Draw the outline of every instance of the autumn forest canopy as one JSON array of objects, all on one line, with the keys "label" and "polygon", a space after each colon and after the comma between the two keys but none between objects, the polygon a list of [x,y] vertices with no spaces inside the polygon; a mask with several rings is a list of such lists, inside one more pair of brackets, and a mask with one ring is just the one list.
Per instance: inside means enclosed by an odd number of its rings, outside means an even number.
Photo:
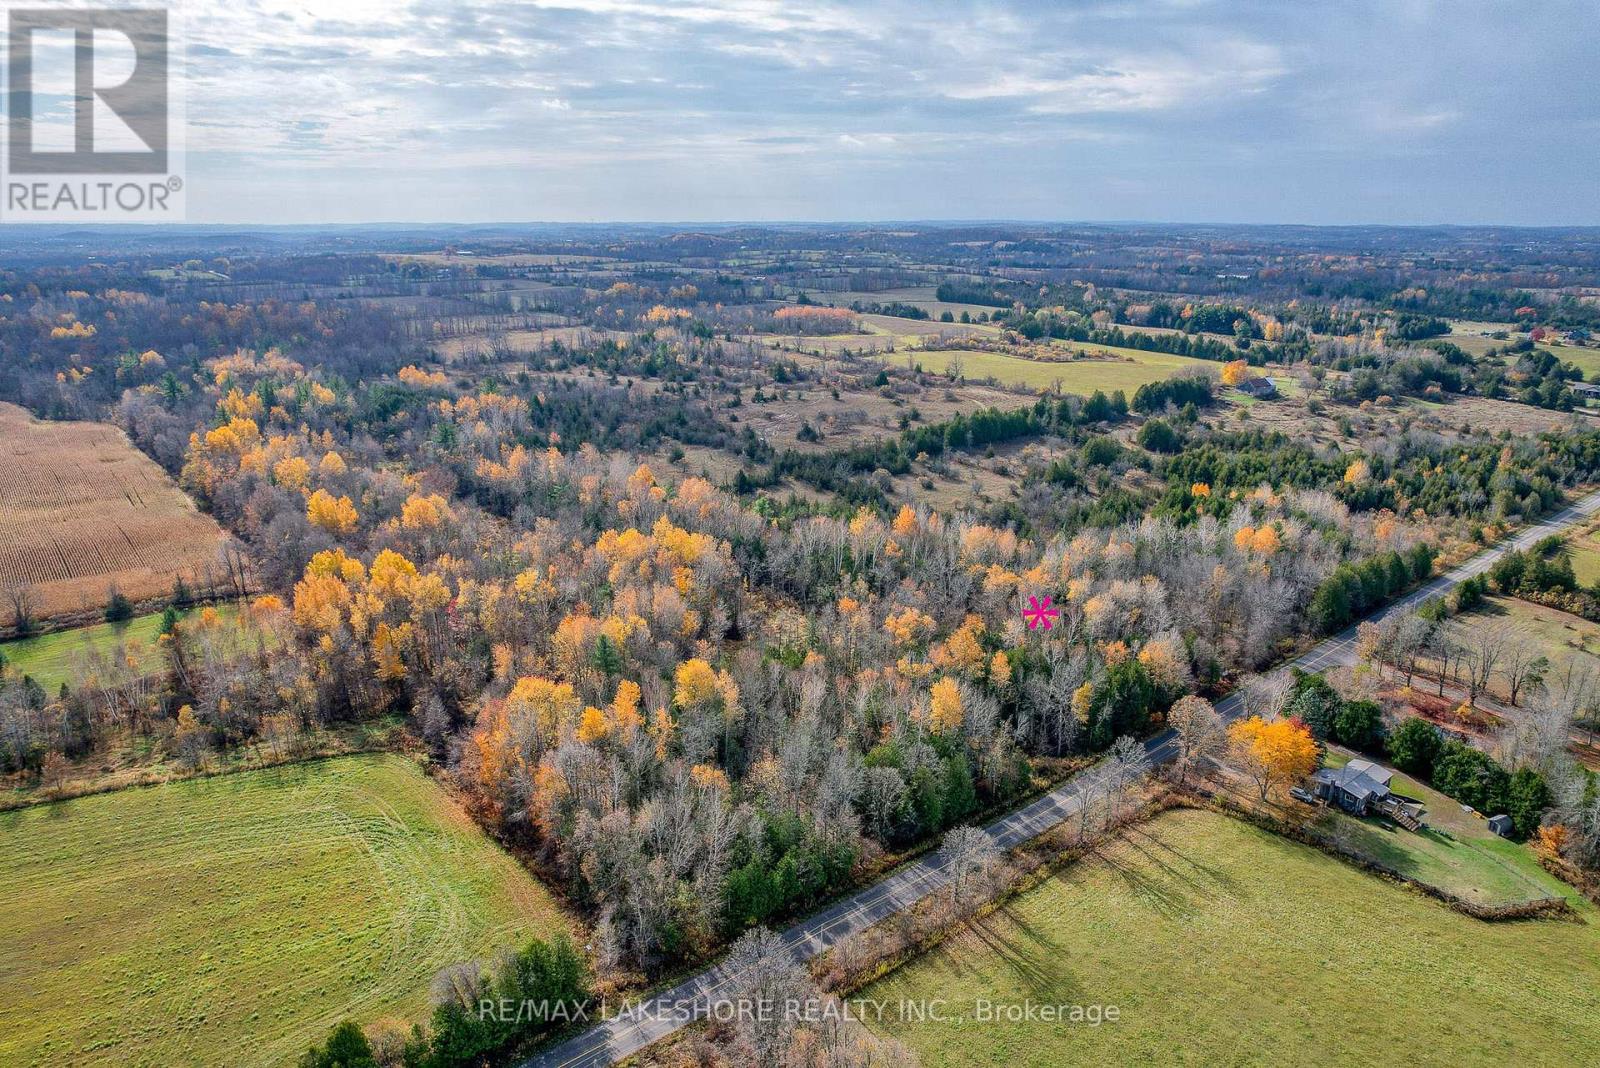
[{"label": "autumn forest canopy", "polygon": [[[63,617],[41,609],[24,570],[1,572],[0,629],[33,642],[71,624],[161,616],[145,641],[113,633],[43,686],[14,643],[1,645],[0,770],[19,791],[90,790],[102,765],[156,763],[178,775],[379,745],[411,752],[484,828],[557,892],[589,934],[582,964],[564,942],[481,980],[580,996],[580,970],[615,984],[654,982],[873,879],[951,830],[999,814],[1090,764],[1134,760],[1134,745],[1178,723],[1208,724],[1212,705],[1321,636],[1340,632],[1521,526],[1555,513],[1600,480],[1600,429],[1583,410],[1600,361],[1600,247],[1591,231],[1393,235],[1394,247],[1345,232],[978,226],[956,228],[457,233],[373,235],[338,253],[197,231],[153,252],[99,234],[87,259],[42,242],[0,273],[0,398],[45,419],[113,423],[227,534],[231,552],[167,590],[131,597],[115,577]],[[1384,715],[1304,684],[1218,734],[1266,800],[1313,773],[1331,743],[1387,756]],[[1522,838],[1558,814],[1572,864],[1600,860],[1594,780],[1553,756],[1561,744],[1502,757],[1505,799],[1522,767],[1540,780],[1518,811]],[[1548,548],[1493,581],[1581,613],[1598,597]],[[530,1035],[476,1030],[441,1009],[407,1063],[448,1064],[445,1036],[500,1057]],[[1470,755],[1415,765],[1451,796],[1468,789]],[[1569,728],[1597,704],[1569,678]],[[1030,627],[1025,606],[1049,597],[1050,627]],[[1473,596],[1431,609],[1445,631]]]}]

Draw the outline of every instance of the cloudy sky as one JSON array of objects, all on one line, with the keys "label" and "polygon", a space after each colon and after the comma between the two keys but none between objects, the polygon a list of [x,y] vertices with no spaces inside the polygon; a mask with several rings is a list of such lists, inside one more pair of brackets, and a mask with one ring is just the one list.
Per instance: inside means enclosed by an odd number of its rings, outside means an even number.
[{"label": "cloudy sky", "polygon": [[189,220],[225,222],[994,219],[1600,224],[1600,37],[1595,0],[1337,0],[1059,0],[1055,3],[832,0],[186,0]]}]

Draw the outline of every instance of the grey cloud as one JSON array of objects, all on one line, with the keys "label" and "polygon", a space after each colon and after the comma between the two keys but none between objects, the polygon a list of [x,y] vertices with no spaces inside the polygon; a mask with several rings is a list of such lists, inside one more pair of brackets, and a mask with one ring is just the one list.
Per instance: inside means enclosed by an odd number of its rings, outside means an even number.
[{"label": "grey cloud", "polygon": [[191,212],[202,218],[275,220],[301,202],[273,194],[286,185],[313,190],[319,212],[365,219],[375,203],[412,219],[1015,217],[1321,221],[1454,221],[1593,222],[1600,93],[1592,4],[1568,0],[1533,6],[1471,0],[1451,4],[1370,0],[1311,5],[1248,0],[1118,0],[1083,3],[721,0],[536,0],[522,3],[275,0],[192,0],[189,25]]}]

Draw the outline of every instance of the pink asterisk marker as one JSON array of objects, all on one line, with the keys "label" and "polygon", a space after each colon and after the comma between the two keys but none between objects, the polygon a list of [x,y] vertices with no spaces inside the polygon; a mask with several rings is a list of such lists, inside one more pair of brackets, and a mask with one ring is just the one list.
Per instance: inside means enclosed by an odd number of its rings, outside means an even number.
[{"label": "pink asterisk marker", "polygon": [[1047,595],[1042,599],[1032,595],[1028,599],[1028,606],[1023,612],[1023,616],[1027,622],[1030,629],[1035,630],[1042,628],[1047,631],[1051,629],[1055,618],[1060,615],[1059,610],[1052,607],[1052,598]]}]

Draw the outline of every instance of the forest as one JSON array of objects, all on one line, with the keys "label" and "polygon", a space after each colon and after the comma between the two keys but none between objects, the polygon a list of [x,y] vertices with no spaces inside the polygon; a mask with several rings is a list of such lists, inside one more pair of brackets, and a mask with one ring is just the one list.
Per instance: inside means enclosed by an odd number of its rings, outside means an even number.
[{"label": "forest", "polygon": [[[1436,339],[1441,316],[1497,315],[1501,299],[1440,290],[1402,301],[1378,259],[1349,279],[1292,269],[1301,297],[1283,300],[1284,274],[1225,295],[1162,262],[1087,270],[1048,267],[1047,242],[976,257],[957,234],[923,234],[919,248],[950,242],[936,297],[1007,344],[1090,345],[1191,357],[1201,364],[1132,391],[991,391],[969,404],[970,383],[871,353],[831,356],[765,345],[822,337],[856,345],[879,315],[935,329],[898,290],[823,312],[828,293],[787,270],[739,273],[643,236],[628,254],[668,258],[677,268],[467,266],[384,250],[340,262],[239,248],[203,258],[228,284],[159,281],[135,255],[102,265],[9,268],[0,277],[0,396],[47,418],[113,421],[244,547],[250,562],[242,642],[211,618],[171,616],[150,656],[103,657],[53,693],[16,671],[0,673],[0,770],[18,782],[58,785],[116,751],[159,751],[194,769],[264,746],[308,746],[355,725],[390,725],[494,837],[512,847],[589,924],[596,973],[648,981],[710,958],[749,929],[799,916],[983,815],[997,813],[1166,723],[1180,700],[1219,697],[1320,634],[1334,633],[1434,576],[1436,563],[1554,511],[1600,479],[1600,427],[1524,433],[1490,427],[1294,434],[1241,417],[1223,367],[1274,368],[1354,426],[1404,398],[1446,393],[1529,410],[1573,409],[1583,372],[1530,342],[1471,354]],[[1518,811],[1524,832],[1554,805],[1594,857],[1600,824],[1581,788]],[[915,486],[984,463],[1006,488],[936,507]],[[852,427],[812,409],[821,399],[885,408]],[[1576,595],[1576,582],[1500,572],[1496,584]],[[1051,628],[1029,629],[1019,606],[1048,595],[1060,613]],[[792,413],[812,435],[763,430],[760,409]],[[1563,301],[1541,308],[1540,321],[1559,327],[1592,319]],[[1447,753],[1427,770],[1448,784],[1465,774]],[[553,964],[563,991],[577,988],[567,947]],[[857,283],[924,281],[905,265]],[[1576,258],[1558,268],[1582,279],[1597,268]],[[1130,283],[1149,274],[1163,280],[1157,298]],[[527,305],[502,296],[532,278]],[[519,241],[569,251],[575,238]]]}]

